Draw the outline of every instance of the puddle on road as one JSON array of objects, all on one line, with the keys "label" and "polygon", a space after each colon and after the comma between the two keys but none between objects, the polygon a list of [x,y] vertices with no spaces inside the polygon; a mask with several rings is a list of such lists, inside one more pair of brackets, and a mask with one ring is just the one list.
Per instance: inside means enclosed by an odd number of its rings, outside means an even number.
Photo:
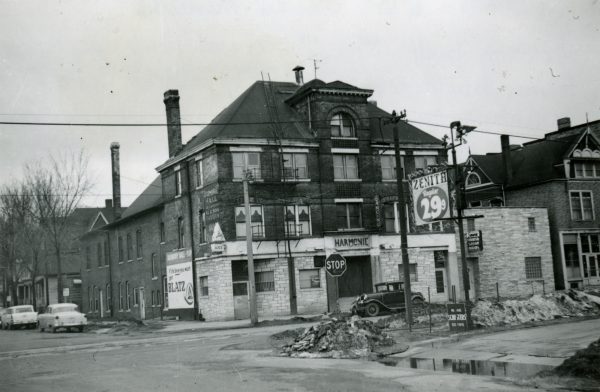
[{"label": "puddle on road", "polygon": [[437,371],[451,372],[471,375],[505,377],[520,379],[531,377],[542,371],[547,371],[555,368],[549,365],[531,364],[527,364],[512,362],[470,360],[437,358],[397,358],[389,357],[379,361],[385,365],[389,366]]}]

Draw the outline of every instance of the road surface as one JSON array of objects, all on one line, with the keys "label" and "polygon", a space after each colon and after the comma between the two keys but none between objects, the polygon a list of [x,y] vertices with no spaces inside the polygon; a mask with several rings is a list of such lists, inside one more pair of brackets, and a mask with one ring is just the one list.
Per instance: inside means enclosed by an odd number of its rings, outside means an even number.
[{"label": "road surface", "polygon": [[[544,390],[530,386],[517,385],[502,377],[487,377],[418,369],[385,366],[381,363],[356,360],[300,359],[274,356],[269,344],[268,336],[275,332],[290,328],[290,325],[264,328],[236,330],[189,332],[173,334],[161,332],[115,336],[91,334],[46,334],[31,330],[11,331],[0,331],[0,386],[2,391],[114,391],[313,391],[478,391],[482,390],[503,391]],[[527,356],[543,353],[553,355],[566,356],[599,337],[600,320],[588,321],[514,331],[473,337],[463,341],[434,344],[433,350],[448,350],[454,353],[501,351],[490,348],[502,347],[502,353]],[[431,344],[410,349],[423,356],[432,348]]]}]

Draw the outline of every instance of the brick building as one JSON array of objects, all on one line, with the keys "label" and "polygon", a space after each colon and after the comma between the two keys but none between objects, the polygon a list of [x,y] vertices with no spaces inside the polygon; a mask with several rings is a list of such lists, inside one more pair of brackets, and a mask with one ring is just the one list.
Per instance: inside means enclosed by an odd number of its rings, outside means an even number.
[{"label": "brick building", "polygon": [[510,146],[508,137],[502,136],[502,153],[470,156],[466,164],[466,202],[472,207],[498,206],[503,205],[513,207],[545,207],[548,212],[555,285],[557,289],[600,285],[600,227],[596,209],[600,202],[600,120],[585,124],[571,126],[569,118],[558,120],[558,130],[545,135],[544,139],[527,143],[522,146]]}]

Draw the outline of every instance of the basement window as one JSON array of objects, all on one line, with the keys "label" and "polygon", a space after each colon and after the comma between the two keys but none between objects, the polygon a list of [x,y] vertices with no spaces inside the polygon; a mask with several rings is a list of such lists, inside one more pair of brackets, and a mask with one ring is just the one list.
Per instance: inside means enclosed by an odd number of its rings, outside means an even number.
[{"label": "basement window", "polygon": [[541,257],[525,257],[525,269],[526,279],[542,279]]}]

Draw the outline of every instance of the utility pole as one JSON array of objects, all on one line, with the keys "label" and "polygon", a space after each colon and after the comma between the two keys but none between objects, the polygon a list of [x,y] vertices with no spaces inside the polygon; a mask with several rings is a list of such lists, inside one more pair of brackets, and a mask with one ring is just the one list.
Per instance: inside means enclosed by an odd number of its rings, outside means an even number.
[{"label": "utility pole", "polygon": [[244,204],[245,210],[246,238],[248,271],[249,284],[248,291],[250,306],[250,317],[251,325],[256,326],[258,322],[256,296],[255,279],[253,258],[252,239],[251,215],[249,197],[248,183],[252,178],[252,173],[249,170],[245,172],[243,182]]},{"label": "utility pole", "polygon": [[404,290],[405,302],[406,322],[410,332],[412,329],[412,300],[408,251],[407,240],[407,228],[406,203],[404,195],[404,182],[401,163],[399,140],[399,131],[398,122],[407,116],[405,110],[398,116],[393,110],[391,120],[393,124],[394,144],[396,167],[397,190],[398,196],[398,211],[399,219],[401,247],[401,254],[404,279]]},{"label": "utility pole", "polygon": [[[465,303],[467,322],[467,329],[471,329],[472,324],[471,319],[471,314],[469,293],[470,285],[468,268],[466,258],[466,252],[462,210],[463,210],[462,189],[463,180],[462,179],[462,173],[457,164],[456,151],[456,141],[460,142],[458,146],[462,145],[463,141],[463,136],[467,133],[475,129],[475,127],[469,126],[463,126],[460,121],[455,121],[450,124],[451,142],[450,147],[452,151],[453,167],[455,175],[455,184],[456,200],[457,218],[459,230],[459,235],[461,255],[462,278],[465,296]],[[455,140],[453,130],[455,127],[457,134]]]}]

